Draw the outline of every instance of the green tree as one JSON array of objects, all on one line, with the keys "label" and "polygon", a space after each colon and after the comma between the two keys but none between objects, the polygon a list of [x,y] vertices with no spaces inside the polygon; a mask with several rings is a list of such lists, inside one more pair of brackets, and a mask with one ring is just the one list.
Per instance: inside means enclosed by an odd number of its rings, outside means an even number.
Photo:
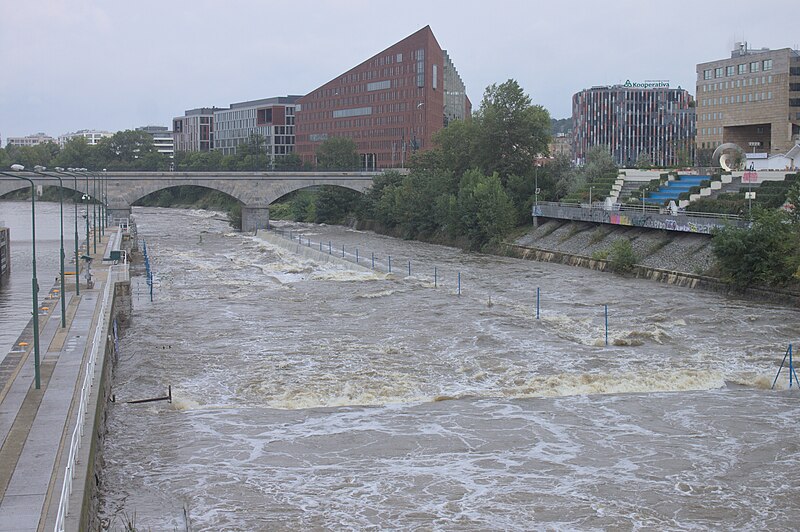
[{"label": "green tree", "polygon": [[551,138],[549,113],[541,106],[532,104],[530,99],[516,81],[509,80],[501,85],[494,84],[486,89],[481,105],[475,119],[478,132],[474,146],[474,159],[478,166],[487,174],[497,172],[503,183],[509,175],[529,175],[538,155],[548,154],[548,144]]},{"label": "green tree", "polygon": [[322,169],[337,170],[352,170],[359,167],[359,157],[356,144],[352,139],[345,137],[331,137],[321,143],[316,152],[317,160],[317,166]]},{"label": "green tree", "polygon": [[89,168],[92,161],[92,157],[93,147],[88,144],[86,138],[82,136],[77,136],[68,139],[55,160],[55,165],[66,168]]},{"label": "green tree", "polygon": [[782,210],[755,208],[753,214],[753,222],[750,228],[727,227],[714,233],[712,247],[723,278],[738,288],[743,288],[756,284],[781,286],[792,279],[800,265],[800,238],[797,225],[791,223],[790,217]]},{"label": "green tree", "polygon": [[356,210],[361,196],[358,192],[343,187],[326,185],[321,187],[315,197],[314,204],[314,217],[313,221],[317,223],[340,224],[344,223]]},{"label": "green tree", "polygon": [[488,176],[484,175],[478,170],[470,170],[464,174],[457,200],[460,228],[459,232],[468,238],[472,249],[481,249],[489,243],[500,241],[513,225],[513,207],[504,190],[499,177],[496,173]]},{"label": "green tree", "polygon": [[121,170],[138,168],[136,162],[139,158],[156,151],[151,135],[143,131],[124,130],[116,132],[112,136],[101,139],[96,148],[96,154],[98,158],[99,167],[104,167]]}]

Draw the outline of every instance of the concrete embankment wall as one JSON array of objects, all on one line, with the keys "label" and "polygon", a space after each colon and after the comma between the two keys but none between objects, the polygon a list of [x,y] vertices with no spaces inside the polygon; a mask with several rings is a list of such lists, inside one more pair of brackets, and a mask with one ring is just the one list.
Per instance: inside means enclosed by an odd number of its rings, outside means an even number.
[{"label": "concrete embankment wall", "polygon": [[0,227],[0,286],[2,286],[6,281],[10,273],[11,266],[10,249],[10,230],[4,227]]},{"label": "concrete embankment wall", "polygon": [[608,269],[608,261],[591,258],[594,253],[608,251],[617,239],[628,240],[637,258],[637,263],[631,275],[677,286],[708,290],[761,301],[769,301],[800,306],[800,293],[766,288],[750,288],[744,291],[738,291],[716,277],[705,275],[715,264],[711,235],[647,229],[634,227],[550,219],[544,219],[539,225],[505,246],[509,254],[527,259],[558,263],[604,271]]},{"label": "concrete embankment wall", "polygon": [[100,530],[97,515],[99,507],[98,491],[99,485],[99,472],[102,468],[102,445],[104,437],[108,403],[110,399],[113,376],[113,370],[117,356],[115,342],[118,334],[130,318],[132,307],[132,298],[130,280],[116,281],[111,293],[111,300],[107,310],[107,320],[102,331],[103,338],[95,369],[94,383],[89,397],[87,417],[83,440],[77,460],[73,483],[73,492],[70,498],[70,511],[66,521],[66,530]]},{"label": "concrete embankment wall", "polygon": [[296,239],[289,239],[277,233],[264,230],[257,230],[256,237],[270,244],[281,248],[303,257],[319,262],[338,264],[348,269],[355,270],[372,271],[366,266],[362,265],[343,257],[337,253],[328,253],[327,248],[323,251],[319,251],[318,247],[305,245],[305,239],[302,245]]}]

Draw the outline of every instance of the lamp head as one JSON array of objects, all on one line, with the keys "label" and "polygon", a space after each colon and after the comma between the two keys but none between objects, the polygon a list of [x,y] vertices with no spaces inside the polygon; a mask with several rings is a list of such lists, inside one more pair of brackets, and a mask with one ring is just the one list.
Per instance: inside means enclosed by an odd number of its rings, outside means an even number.
[{"label": "lamp head", "polygon": [[35,166],[34,167],[34,171],[37,172],[42,172],[46,170],[46,168],[45,166],[37,165]]},{"label": "lamp head", "polygon": [[23,165],[19,164],[12,164],[10,168],[15,171],[23,171],[25,167]]},{"label": "lamp head", "polygon": [[60,167],[55,167],[54,169],[58,172],[63,172],[64,170],[64,168]]}]

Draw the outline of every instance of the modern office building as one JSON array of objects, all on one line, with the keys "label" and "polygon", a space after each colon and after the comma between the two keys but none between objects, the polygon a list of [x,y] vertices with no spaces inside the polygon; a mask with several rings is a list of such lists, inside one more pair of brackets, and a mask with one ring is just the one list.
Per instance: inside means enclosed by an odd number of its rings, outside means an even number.
[{"label": "modern office building", "polygon": [[786,48],[776,50],[748,48],[747,43],[736,43],[729,58],[697,64],[697,147],[701,149],[715,148],[724,143],[735,143],[746,152],[754,152],[770,154],[786,153],[793,148],[800,138],[800,51]]},{"label": "modern office building", "polygon": [[471,114],[471,104],[466,94],[465,86],[448,54],[439,45],[430,27],[426,26],[415,33],[340,75],[299,99],[296,117],[296,150],[305,162],[314,164],[316,148],[325,140],[332,137],[346,137],[355,141],[363,169],[401,167],[413,152],[430,148],[432,135],[451,121],[468,118]]},{"label": "modern office building", "polygon": [[595,87],[581,91],[573,96],[573,158],[579,164],[585,163],[586,153],[594,146],[606,146],[618,166],[629,167],[646,161],[649,166],[662,167],[691,164],[694,154],[695,122],[695,109],[691,95],[686,90],[669,88],[668,83],[659,81]]},{"label": "modern office building", "polygon": [[236,153],[238,146],[257,142],[261,144],[257,149],[266,154],[271,161],[294,152],[295,143],[295,103],[301,96],[284,96],[243,102],[231,104],[230,109],[217,109],[214,113],[214,149],[222,151],[226,155]]},{"label": "modern office building", "polygon": [[210,151],[214,145],[214,112],[218,110],[215,106],[211,108],[198,108],[185,111],[185,115],[180,117],[173,118],[173,129],[174,147],[175,151],[184,151],[191,152]]},{"label": "modern office building", "polygon": [[57,143],[56,139],[44,133],[38,133],[33,135],[29,135],[24,137],[8,137],[7,142],[7,146],[15,146],[22,147],[26,146],[30,147],[49,142]]},{"label": "modern office building", "polygon": [[94,130],[79,130],[75,132],[64,134],[58,137],[58,144],[63,148],[68,141],[74,138],[81,137],[85,138],[88,145],[96,145],[104,138],[110,137],[114,134],[108,131]]},{"label": "modern office building", "polygon": [[174,157],[174,139],[172,131],[170,131],[168,127],[162,126],[146,126],[136,128],[136,131],[142,131],[152,135],[154,146],[158,152],[172,158]]}]

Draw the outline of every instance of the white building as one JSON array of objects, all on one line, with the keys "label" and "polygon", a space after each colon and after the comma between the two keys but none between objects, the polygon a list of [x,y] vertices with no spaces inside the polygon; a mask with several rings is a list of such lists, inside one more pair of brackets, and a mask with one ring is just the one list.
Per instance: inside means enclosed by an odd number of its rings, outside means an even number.
[{"label": "white building", "polygon": [[8,137],[6,145],[22,147],[27,146],[29,147],[50,142],[57,143],[56,139],[40,132],[36,134],[23,137]]},{"label": "white building", "polygon": [[114,134],[108,131],[88,130],[80,130],[75,132],[62,135],[58,137],[58,144],[63,148],[68,141],[79,136],[85,138],[88,145],[97,145],[102,138],[110,137]]},{"label": "white building", "polygon": [[168,129],[170,128],[163,126],[146,126],[136,128],[136,131],[142,131],[148,133],[153,137],[153,143],[157,151],[172,158],[174,157],[174,141],[173,132]]}]

